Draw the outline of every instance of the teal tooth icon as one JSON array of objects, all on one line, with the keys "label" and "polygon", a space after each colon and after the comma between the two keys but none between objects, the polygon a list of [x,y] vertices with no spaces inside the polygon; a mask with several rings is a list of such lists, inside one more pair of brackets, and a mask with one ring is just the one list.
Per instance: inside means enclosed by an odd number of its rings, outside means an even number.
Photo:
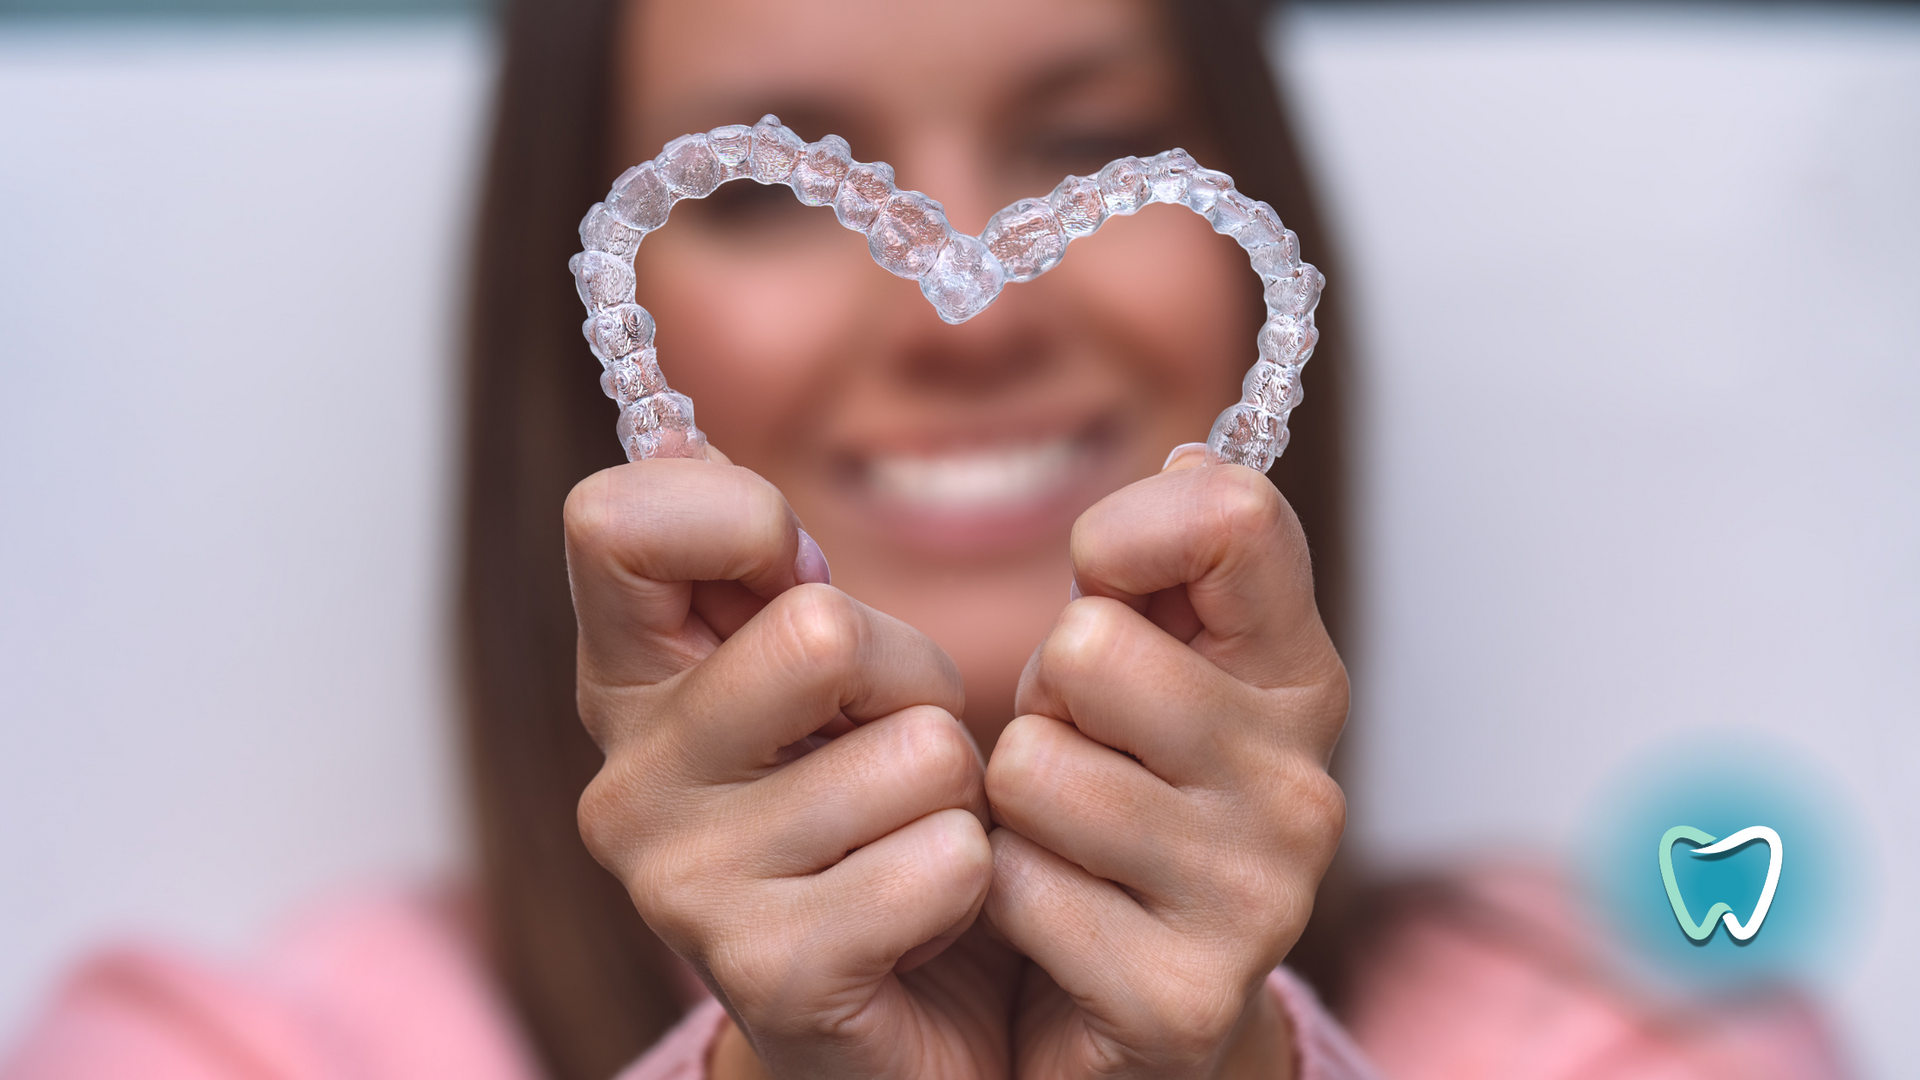
[{"label": "teal tooth icon", "polygon": [[1623,962],[1673,987],[1712,993],[1741,993],[1761,985],[1823,985],[1876,943],[1865,931],[1885,920],[1880,907],[1889,894],[1875,888],[1883,852],[1860,843],[1871,831],[1863,827],[1846,790],[1824,772],[1818,754],[1799,748],[1784,750],[1735,729],[1667,738],[1622,761],[1608,784],[1597,787],[1586,808],[1583,830],[1570,836],[1576,877],[1608,931],[1617,934]]},{"label": "teal tooth icon", "polygon": [[[1711,936],[1717,923],[1723,923],[1736,941],[1749,941],[1759,930],[1772,904],[1779,881],[1784,853],[1781,838],[1775,830],[1765,826],[1750,826],[1721,839],[1691,826],[1679,825],[1668,829],[1661,839],[1659,847],[1659,865],[1668,900],[1682,929],[1691,940],[1701,943]],[[1769,847],[1769,867],[1757,904],[1746,922],[1739,921],[1728,903],[1715,901],[1700,922],[1694,922],[1679,887],[1673,867],[1672,855],[1674,844],[1683,840],[1695,845],[1689,854],[1698,857],[1731,851],[1753,841],[1764,841]]]}]

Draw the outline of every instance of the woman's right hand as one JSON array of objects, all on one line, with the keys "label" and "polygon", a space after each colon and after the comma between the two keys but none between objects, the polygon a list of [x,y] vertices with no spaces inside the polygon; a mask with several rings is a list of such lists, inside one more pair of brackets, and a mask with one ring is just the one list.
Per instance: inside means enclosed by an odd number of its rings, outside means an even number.
[{"label": "woman's right hand", "polygon": [[[983,905],[992,875],[981,755],[959,720],[963,686],[953,661],[924,635],[807,575],[796,518],[774,486],[714,453],[716,460],[652,459],[600,472],[575,487],[566,505],[567,550],[579,631],[577,698],[582,719],[608,758],[579,804],[581,830],[596,858],[621,878],[646,922],[700,973],[773,1075],[989,1077],[1005,1071],[1008,996],[1019,960],[969,928]],[[809,735],[839,736],[806,754]]]}]

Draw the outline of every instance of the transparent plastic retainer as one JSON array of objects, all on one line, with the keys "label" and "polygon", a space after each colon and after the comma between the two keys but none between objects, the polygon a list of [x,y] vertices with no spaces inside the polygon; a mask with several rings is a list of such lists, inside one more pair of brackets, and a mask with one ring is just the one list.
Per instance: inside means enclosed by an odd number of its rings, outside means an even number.
[{"label": "transparent plastic retainer", "polygon": [[1120,157],[1091,176],[1067,176],[1046,199],[1021,199],[994,214],[979,237],[958,233],[948,223],[940,203],[917,191],[895,189],[891,165],[854,161],[847,141],[834,134],[808,144],[770,114],[752,126],[730,125],[673,139],[655,159],[625,171],[580,223],[583,251],[568,262],[588,314],[582,332],[604,367],[601,386],[621,407],[617,431],[629,459],[704,456],[706,437],[695,425],[692,401],[668,386],[657,363],[654,318],[635,302],[634,256],[645,234],[663,226],[675,201],[704,198],[725,182],[742,179],[789,185],[806,206],[831,206],[843,226],[866,235],[873,260],[897,276],[914,279],[944,322],[961,324],[990,306],[1007,282],[1031,281],[1058,264],[1071,240],[1092,234],[1110,217],[1130,215],[1153,202],[1187,206],[1241,245],[1264,285],[1267,318],[1257,335],[1258,358],[1243,379],[1242,399],[1219,414],[1207,441],[1209,461],[1243,464],[1264,473],[1287,447],[1289,413],[1302,401],[1301,372],[1319,338],[1313,315],[1325,281],[1318,269],[1299,260],[1298,241],[1269,204],[1241,195],[1228,175],[1200,167],[1185,150],[1173,149],[1148,158]]}]

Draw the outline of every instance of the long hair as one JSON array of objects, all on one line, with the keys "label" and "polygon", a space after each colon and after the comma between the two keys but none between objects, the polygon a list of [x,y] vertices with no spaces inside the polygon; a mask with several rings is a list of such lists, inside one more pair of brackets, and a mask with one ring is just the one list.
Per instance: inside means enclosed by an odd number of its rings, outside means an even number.
[{"label": "long hair", "polygon": [[[621,885],[590,858],[577,832],[575,804],[603,759],[578,722],[574,693],[576,628],[568,590],[560,518],[564,496],[580,478],[623,460],[612,431],[614,408],[602,395],[578,328],[581,315],[564,263],[578,246],[575,224],[617,171],[610,159],[615,38],[622,0],[510,0],[504,8],[504,60],[482,201],[467,336],[467,388],[460,638],[470,789],[474,803],[481,898],[492,962],[538,1054],[555,1080],[603,1080],[644,1051],[678,1018],[683,1003],[664,948],[639,918]],[[1310,404],[1293,414],[1291,447],[1271,475],[1294,507],[1314,545],[1314,571],[1321,608],[1338,642],[1344,598],[1344,544],[1339,283],[1294,138],[1262,54],[1264,11],[1254,0],[1167,0],[1168,22],[1185,57],[1202,113],[1242,190],[1272,203],[1332,281],[1333,301],[1319,309],[1325,342],[1307,372]]]}]

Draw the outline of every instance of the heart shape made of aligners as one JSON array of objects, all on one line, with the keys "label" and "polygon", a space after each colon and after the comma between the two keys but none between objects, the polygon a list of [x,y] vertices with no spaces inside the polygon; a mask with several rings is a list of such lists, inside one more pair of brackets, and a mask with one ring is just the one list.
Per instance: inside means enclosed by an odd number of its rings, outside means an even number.
[{"label": "heart shape made of aligners", "polygon": [[[1777,890],[1784,854],[1782,839],[1774,829],[1764,826],[1750,826],[1718,840],[1710,834],[1690,826],[1681,825],[1668,829],[1660,841],[1659,866],[1669,902],[1684,933],[1694,942],[1702,942],[1712,935],[1717,921],[1723,923],[1735,941],[1748,941],[1758,932],[1768,913]],[[1766,843],[1769,849],[1769,867],[1761,892],[1749,919],[1743,923],[1732,913],[1731,905],[1717,900],[1698,923],[1694,922],[1680,890],[1672,862],[1672,847],[1682,839],[1697,846],[1689,852],[1694,856],[1708,856],[1730,851],[1756,840]]]},{"label": "heart shape made of aligners", "polygon": [[753,125],[729,125],[673,139],[653,160],[626,170],[580,223],[583,251],[568,261],[588,315],[582,331],[603,367],[602,387],[622,408],[617,430],[629,459],[704,455],[705,437],[695,425],[692,401],[668,386],[658,366],[653,317],[635,301],[634,255],[646,234],[664,225],[675,201],[705,197],[732,179],[787,184],[806,206],[831,206],[843,226],[866,235],[873,260],[897,276],[915,279],[944,322],[960,324],[986,309],[1008,281],[1030,281],[1058,264],[1071,240],[1094,233],[1109,217],[1130,215],[1155,202],[1187,206],[1241,245],[1264,284],[1267,318],[1256,337],[1258,357],[1243,380],[1241,400],[1221,413],[1208,436],[1209,461],[1241,463],[1264,473],[1287,446],[1287,419],[1302,397],[1300,374],[1319,338],[1313,315],[1325,281],[1316,268],[1299,260],[1298,240],[1269,204],[1240,194],[1227,174],[1203,168],[1184,150],[1116,159],[1091,176],[1068,176],[1044,199],[1020,199],[992,216],[979,237],[958,233],[948,223],[941,205],[921,192],[895,189],[891,165],[854,161],[847,141],[833,134],[808,144],[769,114]]}]

